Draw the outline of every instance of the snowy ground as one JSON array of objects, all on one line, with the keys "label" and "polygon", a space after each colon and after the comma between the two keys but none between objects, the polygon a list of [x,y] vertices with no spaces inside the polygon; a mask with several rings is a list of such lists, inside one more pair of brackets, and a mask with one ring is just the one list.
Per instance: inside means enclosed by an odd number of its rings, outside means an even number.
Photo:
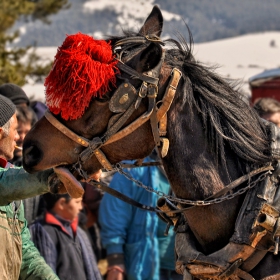
[{"label": "snowy ground", "polygon": [[[251,34],[228,39],[214,41],[195,45],[194,48],[194,55],[196,59],[208,65],[216,65],[220,66],[217,70],[222,76],[231,78],[241,80],[242,84],[242,89],[246,94],[250,94],[250,89],[248,83],[249,78],[264,71],[265,70],[280,67],[280,63],[279,59],[280,55],[280,32],[264,32],[266,33]],[[44,86],[41,84],[33,84],[29,83],[23,87],[28,96],[33,96],[37,99],[44,101]],[[56,53],[57,47],[44,47],[38,48],[38,52],[43,59],[46,58],[52,59]]]},{"label": "snowy ground", "polygon": [[240,79],[243,83],[243,91],[250,94],[250,89],[248,83],[249,78],[268,69],[280,67],[280,62],[278,58],[280,57],[280,32],[264,32],[266,33],[253,34],[222,40],[195,45],[195,57],[204,63],[221,65],[217,70],[223,76],[235,79]]}]

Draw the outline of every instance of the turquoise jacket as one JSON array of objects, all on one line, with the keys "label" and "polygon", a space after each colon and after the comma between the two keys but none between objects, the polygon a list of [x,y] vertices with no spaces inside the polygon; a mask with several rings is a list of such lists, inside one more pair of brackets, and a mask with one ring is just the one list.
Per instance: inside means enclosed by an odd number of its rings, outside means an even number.
[{"label": "turquoise jacket", "polygon": [[24,215],[24,209],[21,201],[15,203],[13,200],[18,200],[44,193],[48,191],[47,179],[51,171],[37,173],[36,175],[31,175],[27,173],[21,168],[10,168],[8,169],[0,168],[0,206],[0,221],[0,279],[7,280],[29,279],[32,280],[58,280],[58,278],[44,260],[30,239],[30,235]]},{"label": "turquoise jacket", "polygon": [[[165,237],[163,232],[165,227],[163,221],[159,227],[159,220],[156,214],[153,212],[143,210],[130,205],[114,197],[109,194],[105,193],[100,205],[99,214],[99,220],[101,228],[101,240],[103,245],[106,249],[108,255],[116,253],[119,254],[124,254],[126,273],[128,280],[159,280],[160,260],[162,256],[166,259],[161,261],[161,265],[165,264],[166,266],[161,268],[174,269],[174,237],[172,231],[168,237]],[[139,187],[133,182],[127,179],[122,175],[116,173],[113,177],[110,186],[139,202],[146,205],[155,206],[158,198],[156,194]],[[142,167],[130,169],[130,174],[145,185],[157,190],[168,194],[170,186],[166,178],[158,167]]]}]

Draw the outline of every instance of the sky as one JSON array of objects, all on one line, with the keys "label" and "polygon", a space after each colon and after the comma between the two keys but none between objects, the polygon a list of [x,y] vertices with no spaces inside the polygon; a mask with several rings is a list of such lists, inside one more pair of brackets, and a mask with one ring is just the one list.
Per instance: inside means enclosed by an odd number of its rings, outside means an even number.
[{"label": "sky", "polygon": [[[194,57],[202,63],[208,66],[219,66],[215,71],[223,77],[238,80],[240,84],[242,92],[247,95],[250,95],[250,88],[248,82],[249,79],[253,76],[263,72],[263,71],[280,67],[280,32],[266,32],[260,33],[252,34],[204,43],[196,44],[194,46]],[[33,84],[31,80],[30,83],[22,87],[30,98],[33,96],[37,99],[44,101],[45,97],[44,88],[43,84]],[[57,50],[57,47],[40,47],[38,49],[38,53],[43,59],[49,59],[53,60]]]}]

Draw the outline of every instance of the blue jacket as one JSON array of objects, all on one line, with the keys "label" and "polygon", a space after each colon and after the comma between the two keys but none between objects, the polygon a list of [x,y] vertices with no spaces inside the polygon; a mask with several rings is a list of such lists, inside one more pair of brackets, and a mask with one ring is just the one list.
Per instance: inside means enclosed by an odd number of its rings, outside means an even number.
[{"label": "blue jacket", "polygon": [[[171,262],[170,267],[174,269],[174,236],[170,235],[165,238],[163,232],[164,227],[159,228],[159,220],[156,214],[153,212],[143,210],[130,205],[114,197],[109,194],[105,193],[100,205],[99,214],[99,220],[101,228],[101,240],[103,245],[106,249],[108,255],[116,253],[120,254],[124,254],[126,271],[128,280],[159,280],[160,256],[166,255],[169,260],[167,263]],[[147,191],[118,173],[113,176],[110,186],[139,202],[146,205],[155,206],[158,198],[156,194]],[[130,174],[145,185],[159,191],[161,191],[167,194],[169,190],[170,186],[165,176],[159,168],[155,167],[143,167],[131,169]],[[165,248],[159,248],[159,243]],[[164,238],[167,242],[162,242],[162,238]]]}]

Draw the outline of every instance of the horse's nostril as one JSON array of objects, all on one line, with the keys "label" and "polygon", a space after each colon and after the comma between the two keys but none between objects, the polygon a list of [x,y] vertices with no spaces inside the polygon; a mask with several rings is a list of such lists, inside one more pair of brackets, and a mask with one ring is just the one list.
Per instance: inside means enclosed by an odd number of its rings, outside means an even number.
[{"label": "horse's nostril", "polygon": [[40,162],[41,158],[42,158],[42,154],[40,149],[36,146],[34,145],[32,145],[26,148],[24,146],[23,152],[24,162],[24,166],[29,167],[33,167]]},{"label": "horse's nostril", "polygon": [[30,153],[32,150],[34,146],[31,146],[27,148],[24,150],[24,153],[25,155],[30,154]]}]

